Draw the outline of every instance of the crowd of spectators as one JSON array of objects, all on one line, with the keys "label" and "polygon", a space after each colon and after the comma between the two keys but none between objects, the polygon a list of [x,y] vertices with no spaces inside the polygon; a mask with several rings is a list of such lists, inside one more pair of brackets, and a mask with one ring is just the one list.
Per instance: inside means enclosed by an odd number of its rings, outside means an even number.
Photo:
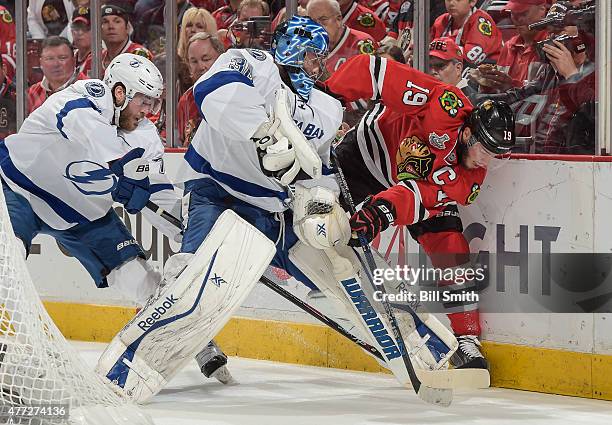
[{"label": "crowd of spectators", "polygon": [[[593,154],[595,133],[595,38],[592,14],[562,20],[569,10],[582,10],[595,2],[591,0],[431,0],[429,74],[443,82],[460,87],[474,103],[488,96],[502,98],[511,103],[516,113],[519,150],[532,153],[554,153]],[[187,146],[200,120],[193,101],[192,85],[226,49],[246,47],[268,49],[271,33],[286,17],[284,2],[259,0],[177,0],[178,42],[176,48],[179,100],[177,109],[177,133],[180,145]],[[29,83],[27,109],[32,112],[51,94],[79,79],[97,77],[92,75],[92,33],[89,0],[29,0],[27,10]],[[415,47],[413,41],[414,0],[298,0],[298,13],[309,16],[326,28],[331,41],[323,79],[328,78],[353,55],[372,54],[411,64]],[[146,56],[162,67],[166,60],[164,0],[107,0],[101,9],[102,68],[106,67],[116,55],[125,52]],[[0,137],[15,131],[15,40],[14,5],[0,0]],[[358,117],[369,104],[356,104],[350,113]],[[162,111],[157,124],[163,136],[165,116]],[[543,19],[557,17],[545,24],[529,28]]]}]

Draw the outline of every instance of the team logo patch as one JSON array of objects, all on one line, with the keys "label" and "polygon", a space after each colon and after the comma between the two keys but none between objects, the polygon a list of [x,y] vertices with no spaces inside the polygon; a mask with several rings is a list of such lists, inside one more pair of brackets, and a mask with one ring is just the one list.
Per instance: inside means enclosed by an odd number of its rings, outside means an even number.
[{"label": "team logo patch", "polygon": [[480,190],[480,185],[476,183],[475,182],[472,186],[470,195],[467,198],[467,204],[470,204],[474,202],[479,194]]},{"label": "team logo patch", "polygon": [[117,178],[110,169],[106,168],[100,164],[86,160],[80,161],[73,161],[66,166],[64,177],[72,182],[72,183],[78,191],[86,195],[104,195],[112,192],[117,182]]},{"label": "team logo patch", "polygon": [[445,149],[445,143],[449,141],[450,139],[449,135],[444,133],[441,137],[434,132],[433,132],[429,134],[429,144],[434,147],[441,150]]},{"label": "team logo patch", "polygon": [[262,50],[247,48],[249,49],[246,49],[254,58],[260,61],[264,61],[266,60],[266,56],[264,52]]},{"label": "team logo patch", "polygon": [[100,97],[104,96],[105,92],[105,88],[104,87],[101,83],[97,82],[86,82],[85,86],[87,93],[93,97]]},{"label": "team logo patch", "polygon": [[454,165],[455,164],[457,160],[457,156],[455,152],[456,151],[452,151],[445,157],[445,161],[450,165]]},{"label": "team logo patch", "polygon": [[370,28],[375,26],[375,21],[374,17],[371,12],[370,14],[369,12],[358,16],[357,20],[362,27]]},{"label": "team logo patch", "polygon": [[139,56],[145,57],[149,59],[150,59],[151,56],[149,51],[146,48],[140,47],[135,49],[130,53],[132,53]]},{"label": "team logo patch", "polygon": [[9,24],[13,23],[13,19],[11,14],[8,10],[4,9],[6,10],[1,10],[0,13],[2,16],[2,21],[8,24]]},{"label": "team logo patch", "polygon": [[492,25],[490,21],[483,17],[478,18],[478,28],[479,32],[486,36],[491,36],[492,34]]},{"label": "team logo patch", "polygon": [[358,43],[358,48],[360,53],[362,54],[366,54],[370,55],[374,54],[375,50],[374,45],[372,40],[368,39],[364,40],[360,40]]},{"label": "team logo patch", "polygon": [[453,91],[445,90],[443,94],[439,98],[440,104],[443,110],[450,116],[454,118],[458,113],[459,109],[464,106],[463,102]]},{"label": "team logo patch", "polygon": [[408,179],[424,179],[431,173],[435,157],[427,145],[422,142],[417,136],[403,138],[396,155],[397,171],[397,177],[400,181]]}]

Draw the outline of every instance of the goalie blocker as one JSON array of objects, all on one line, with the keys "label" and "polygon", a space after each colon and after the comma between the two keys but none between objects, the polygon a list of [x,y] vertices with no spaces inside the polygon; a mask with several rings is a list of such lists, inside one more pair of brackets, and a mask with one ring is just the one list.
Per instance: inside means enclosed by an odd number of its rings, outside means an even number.
[{"label": "goalie blocker", "polygon": [[207,237],[194,254],[177,254],[184,267],[169,267],[171,273],[167,273],[158,293],[151,298],[147,304],[115,337],[100,358],[96,371],[115,386],[117,391],[137,402],[143,403],[160,391],[173,376],[207,343],[217,334],[248,295],[271,261],[276,251],[273,243],[255,228],[230,210],[226,210],[218,219]]}]

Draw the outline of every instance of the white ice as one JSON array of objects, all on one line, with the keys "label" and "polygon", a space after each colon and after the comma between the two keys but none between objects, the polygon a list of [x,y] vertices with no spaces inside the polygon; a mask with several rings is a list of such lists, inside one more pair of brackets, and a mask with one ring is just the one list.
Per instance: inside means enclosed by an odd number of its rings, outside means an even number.
[{"label": "white ice", "polygon": [[[424,403],[411,390],[400,388],[391,375],[352,372],[332,369],[294,365],[232,357],[229,363],[230,370],[240,384],[232,386],[225,386],[213,380],[206,379],[198,370],[195,361],[186,368],[159,394],[144,408],[154,418],[156,425],[348,425],[366,424],[387,425],[401,424],[436,425],[444,424],[455,425],[471,424],[502,425],[612,425],[612,402],[494,388],[486,390],[456,393],[451,408],[437,408]],[[93,366],[103,349],[104,344],[76,343],[85,360]]]}]

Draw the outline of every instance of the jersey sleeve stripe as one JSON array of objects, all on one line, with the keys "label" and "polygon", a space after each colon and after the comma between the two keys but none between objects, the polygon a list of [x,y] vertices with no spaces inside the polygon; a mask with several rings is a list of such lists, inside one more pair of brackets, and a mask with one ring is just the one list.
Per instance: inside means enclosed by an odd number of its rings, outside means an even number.
[{"label": "jersey sleeve stripe", "polygon": [[4,141],[0,141],[0,167],[5,177],[18,186],[47,203],[52,210],[68,223],[75,223],[79,224],[91,222],[86,217],[52,194],[39,187],[21,172],[17,168],[13,163]]},{"label": "jersey sleeve stripe", "polygon": [[234,83],[245,84],[254,88],[253,80],[238,71],[221,71],[202,81],[195,86],[193,90],[194,99],[200,113],[205,120],[202,108],[202,104],[206,96],[210,95],[214,91],[223,86]]},{"label": "jersey sleeve stripe", "polygon": [[91,108],[95,110],[99,113],[102,111],[89,99],[84,97],[82,98],[76,99],[68,101],[62,109],[56,114],[57,122],[57,127],[60,133],[64,138],[68,139],[68,137],[63,130],[64,124],[64,119],[71,111],[76,109]]},{"label": "jersey sleeve stripe", "polygon": [[234,191],[253,197],[262,198],[277,198],[283,201],[289,197],[286,192],[273,190],[239,178],[235,176],[216,170],[212,166],[210,162],[203,157],[190,145],[184,157],[186,161],[196,172],[210,176],[216,181],[228,187]]}]

